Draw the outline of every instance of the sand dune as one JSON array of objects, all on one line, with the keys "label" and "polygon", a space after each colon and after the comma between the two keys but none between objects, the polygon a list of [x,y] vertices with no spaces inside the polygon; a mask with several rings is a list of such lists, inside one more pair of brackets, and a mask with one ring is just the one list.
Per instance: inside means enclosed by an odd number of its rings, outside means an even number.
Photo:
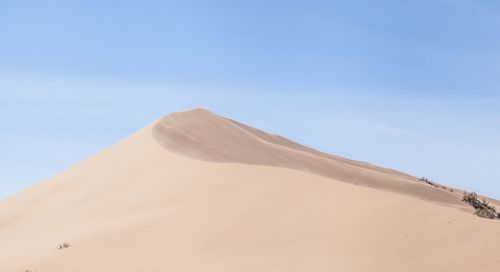
[{"label": "sand dune", "polygon": [[446,190],[440,190],[421,182],[416,178],[394,170],[378,167],[367,163],[349,160],[319,152],[288,140],[279,136],[269,134],[216,115],[204,109],[198,109],[190,111],[171,114],[161,119],[153,128],[153,134],[158,143],[169,151],[199,159],[211,161],[277,166],[306,171],[338,180],[406,194],[434,201],[452,204],[460,204],[461,192],[452,193]]},{"label": "sand dune", "polygon": [[[78,272],[82,271],[232,271],[500,271],[500,221],[482,219],[473,215],[471,209],[460,202],[460,191],[451,192],[425,184],[410,176],[396,171],[328,155],[218,116],[205,110],[199,109],[170,115],[148,126],[130,137],[52,178],[0,202],[0,271]],[[56,248],[65,241],[72,246],[61,250]]]}]

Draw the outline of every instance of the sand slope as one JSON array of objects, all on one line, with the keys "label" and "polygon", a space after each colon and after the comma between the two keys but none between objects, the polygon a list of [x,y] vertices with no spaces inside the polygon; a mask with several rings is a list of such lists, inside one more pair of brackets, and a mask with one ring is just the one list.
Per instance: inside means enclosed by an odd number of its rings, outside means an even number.
[{"label": "sand slope", "polygon": [[153,126],[153,134],[158,143],[168,150],[194,158],[212,161],[277,166],[306,171],[338,180],[405,194],[420,198],[450,204],[460,204],[461,192],[452,193],[446,190],[437,190],[433,187],[420,181],[416,178],[397,171],[322,153],[288,140],[279,136],[269,134],[216,115],[204,109],[197,109],[185,112],[174,113],[163,118]]},{"label": "sand slope", "polygon": [[[427,189],[412,177],[395,171],[327,155],[214,115],[204,110],[194,110],[169,116],[143,129],[127,139],[76,165],[53,178],[0,202],[0,271],[76,272],[83,271],[387,271],[500,271],[500,222],[478,218],[451,193],[434,188]],[[58,251],[57,246],[65,241],[71,244],[70,248]]]}]

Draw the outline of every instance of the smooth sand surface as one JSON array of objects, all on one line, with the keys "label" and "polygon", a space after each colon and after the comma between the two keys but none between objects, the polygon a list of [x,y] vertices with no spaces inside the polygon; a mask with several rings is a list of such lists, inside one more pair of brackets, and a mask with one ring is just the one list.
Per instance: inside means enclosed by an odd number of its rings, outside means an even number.
[{"label": "smooth sand surface", "polygon": [[[421,183],[413,177],[396,171],[324,154],[223,118],[204,110],[194,110],[168,116],[115,145],[50,179],[0,202],[0,271],[78,272],[169,271],[301,271],[500,271],[500,222],[476,217],[467,206],[460,202],[460,192],[453,193]],[[72,246],[62,250],[56,248],[65,241]]]}]

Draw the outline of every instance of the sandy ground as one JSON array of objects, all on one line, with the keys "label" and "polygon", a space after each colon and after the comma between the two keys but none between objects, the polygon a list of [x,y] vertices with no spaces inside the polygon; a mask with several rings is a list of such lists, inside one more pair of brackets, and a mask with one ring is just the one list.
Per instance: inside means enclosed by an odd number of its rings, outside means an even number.
[{"label": "sandy ground", "polygon": [[[274,271],[500,271],[500,222],[475,217],[469,208],[460,202],[460,193],[436,188],[420,182],[415,178],[396,171],[320,153],[277,136],[267,134],[215,115],[205,110],[196,110],[168,116],[115,145],[50,179],[0,202],[0,272],[29,270],[42,272],[125,271]],[[64,241],[72,245],[66,249],[56,249]]]}]

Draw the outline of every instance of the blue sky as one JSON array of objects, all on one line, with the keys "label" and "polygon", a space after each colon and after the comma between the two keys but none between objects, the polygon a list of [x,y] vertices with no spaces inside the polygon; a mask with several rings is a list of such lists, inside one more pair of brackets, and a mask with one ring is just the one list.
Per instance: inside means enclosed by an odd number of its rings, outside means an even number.
[{"label": "blue sky", "polygon": [[282,135],[324,151],[405,171],[418,176],[425,176],[446,184],[476,191],[500,198],[500,34],[500,1],[435,0],[431,1],[189,1],[0,1],[0,194],[1,198],[53,175],[130,134],[168,112],[201,106],[250,125]]}]

